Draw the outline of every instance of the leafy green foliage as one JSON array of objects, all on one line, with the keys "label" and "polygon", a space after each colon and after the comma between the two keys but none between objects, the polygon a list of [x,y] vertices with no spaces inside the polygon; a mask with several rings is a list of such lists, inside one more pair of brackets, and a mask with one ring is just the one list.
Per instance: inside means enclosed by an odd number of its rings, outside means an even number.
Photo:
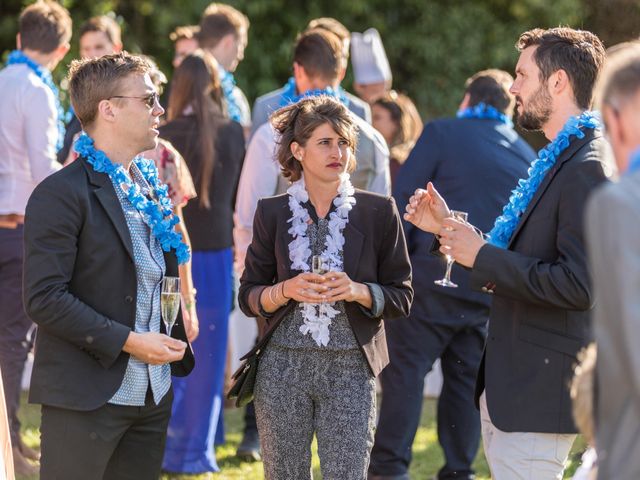
[{"label": "leafy green foliage", "polygon": [[[289,0],[233,0],[229,2],[247,14],[251,22],[246,58],[239,67],[236,76],[239,85],[251,100],[264,93],[282,85],[290,75],[292,42],[310,19],[321,16],[334,16],[354,32],[376,27],[381,33],[394,74],[394,87],[409,94],[416,102],[423,116],[428,117],[452,114],[461,100],[464,80],[479,70],[492,67],[513,71],[517,56],[514,44],[521,32],[529,28],[565,25],[588,28],[592,24],[596,33],[602,32],[607,38],[618,40],[636,35],[639,22],[616,17],[624,15],[637,20],[640,10],[634,0],[604,0],[596,7],[587,0],[478,0],[319,0],[312,2],[296,2]],[[125,46],[129,51],[146,53],[154,57],[165,72],[171,73],[172,45],[167,35],[177,26],[196,23],[208,0],[169,0],[158,2],[147,0],[61,0],[73,15],[75,32],[89,16],[114,12],[122,26]],[[0,18],[0,52],[5,53],[14,47],[18,13],[30,0],[2,0],[2,14]],[[73,37],[71,52],[55,73],[58,80],[64,76],[66,63],[77,56],[77,37]],[[351,71],[342,85],[351,90]]]}]

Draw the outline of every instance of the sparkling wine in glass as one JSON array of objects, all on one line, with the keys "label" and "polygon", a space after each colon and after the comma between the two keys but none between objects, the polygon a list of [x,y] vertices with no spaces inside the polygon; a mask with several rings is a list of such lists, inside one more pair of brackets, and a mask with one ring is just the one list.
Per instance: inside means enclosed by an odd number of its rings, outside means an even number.
[{"label": "sparkling wine in glass", "polygon": [[[447,263],[446,270],[444,278],[435,281],[434,283],[441,286],[446,287],[456,288],[459,286],[450,280],[451,272],[454,260],[450,255],[445,255]],[[464,222],[467,222],[468,214],[469,213],[455,210],[451,210],[451,214],[454,219]]]},{"label": "sparkling wine in glass", "polygon": [[180,291],[180,279],[177,277],[167,277],[165,276],[162,281],[161,300],[161,313],[166,329],[166,333],[169,337],[171,334],[171,330],[176,320],[180,305],[181,296]]},{"label": "sparkling wine in glass", "polygon": [[322,275],[328,272],[328,264],[327,260],[324,256],[318,255],[312,255],[312,272],[316,274]]}]

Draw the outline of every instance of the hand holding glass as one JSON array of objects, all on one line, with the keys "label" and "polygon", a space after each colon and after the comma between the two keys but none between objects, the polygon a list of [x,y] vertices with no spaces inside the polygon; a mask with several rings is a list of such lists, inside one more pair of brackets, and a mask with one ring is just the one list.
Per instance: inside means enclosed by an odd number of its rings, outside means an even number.
[{"label": "hand holding glass", "polygon": [[[459,286],[450,280],[451,272],[454,260],[450,255],[445,255],[447,262],[445,277],[441,279],[434,282],[436,284],[445,287],[457,288]],[[455,210],[451,210],[451,216],[455,219],[463,222],[467,222],[468,214],[465,212]]]},{"label": "hand holding glass", "polygon": [[171,330],[176,320],[180,305],[181,294],[180,293],[180,279],[177,277],[164,277],[162,281],[161,300],[161,313],[166,329],[166,333],[169,337],[171,334]]}]

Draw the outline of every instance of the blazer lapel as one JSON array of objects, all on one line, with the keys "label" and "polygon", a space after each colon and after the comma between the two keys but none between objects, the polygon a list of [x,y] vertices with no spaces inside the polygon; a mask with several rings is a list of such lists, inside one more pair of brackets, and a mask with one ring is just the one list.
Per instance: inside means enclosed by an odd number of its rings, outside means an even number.
[{"label": "blazer lapel", "polygon": [[564,163],[574,156],[580,148],[594,138],[593,130],[590,129],[585,132],[585,136],[581,139],[575,139],[561,155],[552,168],[548,171],[539,187],[536,191],[532,199],[527,208],[520,218],[518,224],[509,241],[507,248],[508,250],[520,231],[531,213],[550,184],[553,179]]},{"label": "blazer lapel", "polygon": [[357,279],[357,273],[360,257],[362,253],[362,249],[364,242],[364,236],[362,232],[356,228],[353,222],[355,215],[350,215],[349,222],[345,227],[343,232],[345,240],[343,251],[343,259],[344,271],[353,280]]},{"label": "blazer lapel", "polygon": [[120,238],[126,251],[131,258],[134,259],[133,248],[129,230],[121,206],[110,179],[107,174],[97,172],[88,164],[84,158],[80,158],[76,161],[82,161],[87,173],[90,183],[96,187],[94,191],[99,201],[108,215]]}]

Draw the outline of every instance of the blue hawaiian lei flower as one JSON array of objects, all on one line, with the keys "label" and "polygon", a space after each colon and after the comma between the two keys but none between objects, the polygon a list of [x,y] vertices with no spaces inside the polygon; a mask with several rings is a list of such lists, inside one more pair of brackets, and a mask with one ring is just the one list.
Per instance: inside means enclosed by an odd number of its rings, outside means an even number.
[{"label": "blue hawaiian lei flower", "polygon": [[282,107],[295,103],[304,98],[315,97],[315,96],[326,95],[334,97],[347,107],[349,106],[349,100],[346,96],[344,91],[339,85],[336,90],[330,86],[324,89],[315,89],[309,90],[299,96],[296,92],[296,85],[295,80],[292,76],[285,85],[284,90],[281,95],[280,107]]},{"label": "blue hawaiian lei flower", "polygon": [[94,142],[84,131],[75,143],[74,148],[79,155],[85,158],[96,172],[105,173],[118,185],[124,185],[123,190],[132,204],[141,215],[144,220],[160,243],[162,249],[167,252],[174,248],[179,264],[183,264],[189,261],[190,253],[181,234],[175,231],[174,227],[180,220],[173,212],[172,205],[168,195],[168,187],[160,182],[157,170],[153,161],[139,156],[134,159],[135,164],[151,187],[157,202],[148,199],[141,191],[138,185],[132,181],[120,164],[114,165],[104,152],[94,147]]},{"label": "blue hawaiian lei flower", "polygon": [[638,149],[631,153],[627,170],[624,174],[626,175],[634,173],[636,171],[640,170],[640,149]]},{"label": "blue hawaiian lei flower", "polygon": [[494,107],[481,102],[463,110],[458,111],[456,117],[461,118],[490,119],[495,120],[513,127],[513,121],[505,114],[501,112]]},{"label": "blue hawaiian lei flower", "polygon": [[66,117],[64,110],[60,102],[59,95],[59,91],[54,82],[50,71],[32,60],[19,50],[14,50],[9,55],[7,65],[14,65],[21,64],[25,65],[32,70],[45,85],[50,89],[54,96],[57,113],[58,138],[56,145],[56,151],[59,151],[63,146],[66,128],[64,121]]},{"label": "blue hawaiian lei flower", "polygon": [[558,158],[571,143],[571,137],[582,138],[586,135],[583,130],[587,128],[594,129],[600,126],[600,121],[594,112],[586,111],[579,116],[573,116],[569,118],[555,139],[539,151],[537,159],[533,161],[528,171],[528,178],[519,180],[516,189],[512,191],[508,204],[504,207],[502,215],[497,218],[492,229],[488,235],[490,244],[503,248],[506,248],[519,222],[521,216],[526,210],[528,206],[547,173],[555,164]]},{"label": "blue hawaiian lei flower", "polygon": [[236,83],[234,76],[232,73],[219,66],[218,72],[219,71],[221,87],[225,100],[228,114],[230,119],[240,123],[242,119],[242,113],[240,108],[238,105],[235,91]]}]

